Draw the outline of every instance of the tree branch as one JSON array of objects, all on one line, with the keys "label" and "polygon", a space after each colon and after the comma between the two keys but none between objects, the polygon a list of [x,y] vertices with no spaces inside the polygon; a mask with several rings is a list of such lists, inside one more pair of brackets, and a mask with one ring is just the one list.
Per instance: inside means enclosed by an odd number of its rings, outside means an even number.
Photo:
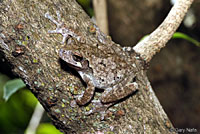
[{"label": "tree branch", "polygon": [[108,24],[107,9],[107,5],[106,0],[93,0],[93,6],[94,8],[96,21],[99,28],[100,28],[107,36],[109,32],[108,29]]},{"label": "tree branch", "polygon": [[37,102],[37,104],[32,115],[31,119],[25,132],[25,134],[36,134],[36,131],[39,125],[44,113],[44,109],[43,108],[39,102]]},{"label": "tree branch", "polygon": [[145,58],[145,61],[149,62],[156,53],[159,52],[161,48],[165,47],[166,43],[170,40],[172,36],[177,29],[181,23],[184,17],[193,1],[194,0],[177,0],[170,12],[161,25],[146,38],[142,41],[137,44],[134,48],[134,49],[138,54],[139,52],[144,60]]},{"label": "tree branch", "polygon": [[117,133],[174,133],[170,131],[173,127],[154,93],[146,76],[146,71],[141,67],[139,72],[136,72],[139,91],[125,99],[116,106],[111,107],[105,121],[100,120],[99,114],[96,114],[88,116],[84,113],[91,107],[87,106],[79,106],[74,104],[74,95],[85,89],[79,78],[72,74],[73,71],[66,68],[66,64],[59,60],[58,51],[62,46],[60,43],[62,39],[60,35],[51,35],[46,32],[55,28],[54,24],[44,17],[45,13],[50,12],[56,19],[56,11],[60,11],[62,20],[66,26],[74,30],[77,34],[81,36],[88,45],[98,44],[100,42],[104,44],[104,46],[111,46],[115,48],[115,50],[121,52],[122,50],[118,45],[111,41],[91,22],[89,18],[75,0],[57,0],[53,1],[49,0],[43,1],[39,0],[21,1],[16,1],[4,0],[0,5],[0,51],[4,56],[7,61],[11,64],[13,73],[17,74],[22,79],[44,107],[56,127],[64,133],[95,133],[99,132],[106,133],[112,132]]}]

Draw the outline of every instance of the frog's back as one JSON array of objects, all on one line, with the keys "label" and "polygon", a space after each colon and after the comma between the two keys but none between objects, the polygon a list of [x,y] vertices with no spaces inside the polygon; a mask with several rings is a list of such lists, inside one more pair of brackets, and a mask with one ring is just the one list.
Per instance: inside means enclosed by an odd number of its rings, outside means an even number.
[{"label": "frog's back", "polygon": [[96,82],[97,86],[98,87],[100,88],[112,86],[123,81],[128,77],[134,73],[133,70],[135,70],[131,64],[129,59],[128,55],[118,55],[120,54],[113,52],[115,51],[108,53],[110,52],[99,50],[97,50],[95,54],[94,52],[91,56],[92,57],[90,61],[89,62],[89,67],[92,68],[93,72],[94,81]]},{"label": "frog's back", "polygon": [[132,65],[133,62],[134,64],[134,59],[131,58],[128,53],[123,51],[121,47],[113,45],[107,46],[103,44],[90,45],[86,44],[82,44],[80,45],[76,45],[74,49],[79,51],[84,58],[89,62],[89,66],[91,69],[93,73],[92,79],[95,84],[95,86],[100,88],[109,87],[115,85],[116,83],[120,83],[125,80],[129,76],[134,74],[133,70],[137,70]]}]

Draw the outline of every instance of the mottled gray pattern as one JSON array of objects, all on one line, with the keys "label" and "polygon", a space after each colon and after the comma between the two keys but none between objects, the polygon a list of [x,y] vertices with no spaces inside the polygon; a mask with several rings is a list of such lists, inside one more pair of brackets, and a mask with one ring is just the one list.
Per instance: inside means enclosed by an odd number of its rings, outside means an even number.
[{"label": "mottled gray pattern", "polygon": [[[80,105],[84,105],[90,101],[93,95],[96,88],[101,88],[105,90],[102,95],[98,103],[93,103],[94,107],[95,108],[88,112],[88,114],[95,112],[99,112],[102,113],[102,118],[103,118],[106,110],[110,106],[117,101],[127,96],[133,92],[137,89],[137,83],[133,80],[137,74],[135,73],[139,71],[135,63],[141,61],[135,58],[136,53],[132,50],[124,51],[119,45],[113,44],[111,40],[106,38],[105,35],[98,34],[100,29],[96,29],[97,36],[101,36],[98,44],[88,44],[84,42],[80,41],[80,36],[73,32],[73,30],[69,29],[59,22],[55,21],[49,14],[46,14],[46,17],[56,24],[57,26],[56,30],[53,30],[48,33],[55,33],[63,35],[63,44],[67,39],[67,44],[60,50],[59,55],[61,59],[65,61],[68,65],[76,70],[80,75],[82,79],[86,82],[87,86],[86,90],[82,94],[77,97],[76,102]],[[108,43],[108,45],[105,45],[104,42]],[[60,16],[58,13],[58,21]],[[64,33],[61,31],[65,31]],[[66,32],[69,31],[69,33]]]}]

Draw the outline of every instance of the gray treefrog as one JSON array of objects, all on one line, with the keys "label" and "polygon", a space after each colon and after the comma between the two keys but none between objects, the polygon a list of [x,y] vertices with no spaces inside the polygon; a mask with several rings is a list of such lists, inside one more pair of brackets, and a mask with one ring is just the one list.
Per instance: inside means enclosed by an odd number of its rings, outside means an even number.
[{"label": "gray treefrog", "polygon": [[89,102],[90,102],[94,94],[96,88],[104,89],[104,91],[99,99],[100,100],[93,100],[92,103],[95,107],[86,113],[89,114],[96,112],[100,112],[103,120],[106,111],[110,106],[114,104],[119,100],[129,95],[138,89],[138,85],[135,80],[136,74],[139,71],[137,65],[136,66],[137,59],[134,52],[128,52],[124,51],[121,47],[111,42],[108,46],[100,42],[96,44],[89,44],[80,42],[78,36],[72,32],[66,32],[70,30],[65,27],[62,27],[57,21],[53,20],[53,18],[46,15],[48,19],[49,19],[57,25],[57,29],[49,32],[52,33],[58,33],[63,35],[63,41],[66,41],[66,38],[68,38],[67,43],[64,47],[60,49],[59,54],[60,58],[65,61],[68,65],[76,70],[87,85],[86,89],[80,96],[76,97],[76,102],[80,105],[84,105]]}]

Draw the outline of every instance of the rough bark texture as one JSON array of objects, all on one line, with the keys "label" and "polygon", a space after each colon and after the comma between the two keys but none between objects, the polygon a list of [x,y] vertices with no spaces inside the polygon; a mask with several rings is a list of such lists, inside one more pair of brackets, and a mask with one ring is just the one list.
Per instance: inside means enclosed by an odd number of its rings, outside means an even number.
[{"label": "rough bark texture", "polygon": [[52,1],[48,0],[44,1],[37,0],[17,1],[13,2],[6,0],[0,3],[0,50],[12,66],[12,71],[24,80],[24,81],[40,102],[48,113],[56,127],[64,133],[94,133],[98,131],[106,133],[110,132],[117,133],[173,133],[169,131],[174,128],[173,127],[157,99],[152,89],[144,71],[139,72],[138,77],[141,84],[139,85],[140,89],[137,93],[127,98],[116,107],[112,107],[110,110],[110,114],[107,116],[105,121],[100,121],[100,117],[96,114],[89,116],[85,116],[84,112],[87,110],[87,107],[80,107],[73,104],[74,100],[72,93],[78,90],[85,89],[80,80],[80,79],[70,73],[70,71],[64,67],[65,64],[60,61],[58,55],[58,51],[60,47],[61,36],[57,35],[50,35],[46,32],[55,28],[55,25],[44,17],[45,12],[49,12],[55,16],[56,11],[60,11],[62,14],[62,18],[68,26],[72,27],[85,38],[88,42],[93,43],[98,42],[97,37],[91,33],[90,33],[88,29],[92,24],[89,18],[76,2],[73,0]]},{"label": "rough bark texture", "polygon": [[[200,67],[199,69],[200,61],[199,62],[200,54],[200,49],[193,44],[183,40],[179,39],[173,39],[167,43],[166,47],[156,54],[150,62],[150,66],[147,73],[148,77],[155,92],[161,104],[175,128],[194,128],[200,131],[199,121],[200,123],[200,115],[199,117],[200,109],[200,82],[200,74],[196,73],[200,71]],[[120,0],[109,0],[110,5],[108,5],[110,18],[109,23],[110,32],[112,35],[112,39],[122,45],[128,45],[139,40],[143,36],[147,33],[149,33],[155,29],[155,26],[158,26],[164,19],[169,11],[171,6],[169,1],[161,1],[157,0],[154,4],[156,4],[148,7],[146,3],[155,1],[142,0],[142,1],[131,0],[131,1],[126,0],[122,2]],[[200,32],[200,0],[195,0],[190,9],[195,13],[196,23],[194,23],[192,27],[184,28],[183,22],[179,28],[178,31],[189,35],[195,39],[200,40],[199,36]],[[159,5],[157,4],[161,5],[158,9],[155,5]],[[134,5],[138,8],[131,9]],[[129,21],[124,22],[127,18]],[[134,22],[134,19],[139,20]],[[129,7],[128,9],[122,7]],[[132,29],[126,27],[133,27]],[[143,5],[138,4],[141,2]],[[126,35],[128,31],[129,35]],[[121,2],[119,5],[118,2]],[[130,13],[130,9],[132,10]],[[130,14],[134,16],[130,16]]]}]

